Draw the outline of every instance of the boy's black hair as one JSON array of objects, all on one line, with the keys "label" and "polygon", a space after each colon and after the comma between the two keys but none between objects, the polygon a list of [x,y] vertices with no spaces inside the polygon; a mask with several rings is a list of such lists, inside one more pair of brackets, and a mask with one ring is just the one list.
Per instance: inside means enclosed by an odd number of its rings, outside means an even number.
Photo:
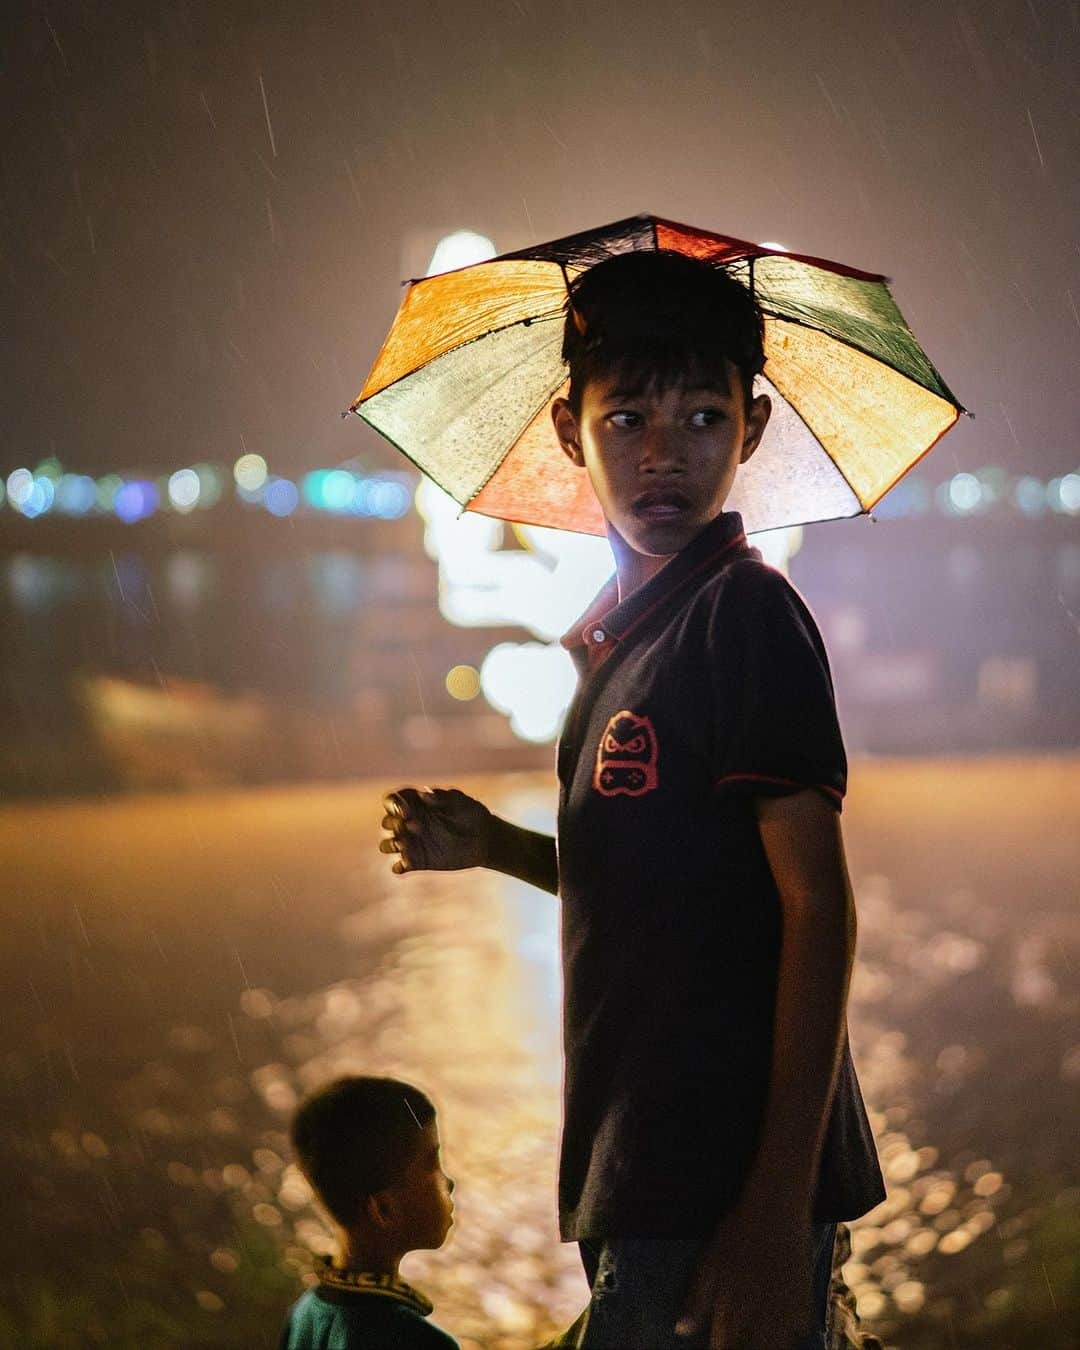
[{"label": "boy's black hair", "polygon": [[331,1216],[346,1228],[356,1220],[364,1199],[398,1181],[416,1154],[421,1132],[436,1116],[435,1107],[421,1089],[391,1078],[351,1076],[334,1080],[310,1095],[298,1108],[289,1131],[298,1166]]},{"label": "boy's black hair", "polygon": [[618,373],[631,388],[665,389],[692,380],[729,385],[728,360],[741,374],[748,406],[753,396],[753,378],[764,367],[763,316],[749,290],[721,266],[669,250],[650,250],[616,255],[583,272],[570,283],[561,355],[570,368],[569,403],[577,417],[586,383]]}]

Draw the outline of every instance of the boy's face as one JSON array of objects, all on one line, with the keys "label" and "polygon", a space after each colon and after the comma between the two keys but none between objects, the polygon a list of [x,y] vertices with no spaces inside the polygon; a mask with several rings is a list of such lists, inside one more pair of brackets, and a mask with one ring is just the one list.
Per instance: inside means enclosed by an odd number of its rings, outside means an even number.
[{"label": "boy's face", "polygon": [[401,1250],[436,1249],[443,1244],[453,1222],[452,1180],[443,1170],[440,1155],[440,1143],[437,1122],[433,1120],[423,1128],[422,1137],[415,1155],[399,1181],[388,1189],[392,1194]]},{"label": "boy's face", "polygon": [[747,407],[741,376],[728,362],[728,384],[677,385],[665,390],[624,388],[618,374],[590,381],[583,390],[580,416],[575,416],[567,400],[559,399],[553,407],[554,425],[565,453],[577,465],[586,469],[609,524],[635,552],[659,558],[679,552],[722,511],[739,465],[746,462],[759,444],[772,407],[767,396],[759,396]]}]

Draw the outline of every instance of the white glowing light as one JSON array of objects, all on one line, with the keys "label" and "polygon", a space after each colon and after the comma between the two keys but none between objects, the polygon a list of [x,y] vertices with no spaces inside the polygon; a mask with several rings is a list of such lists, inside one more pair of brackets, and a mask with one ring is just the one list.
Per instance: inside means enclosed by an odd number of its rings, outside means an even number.
[{"label": "white glowing light", "polygon": [[20,511],[29,500],[34,487],[34,479],[30,470],[24,467],[16,469],[9,474],[6,484],[7,496],[11,506]]},{"label": "white glowing light", "polygon": [[427,270],[427,276],[433,276],[492,259],[496,256],[495,246],[489,238],[470,230],[460,230],[440,239],[435,249]]},{"label": "white glowing light", "polygon": [[956,512],[965,514],[977,509],[983,498],[983,489],[979,481],[972,473],[958,473],[949,482],[948,493],[949,503]]},{"label": "white glowing light", "polygon": [[787,246],[776,241],[762,241],[761,247],[779,252],[790,252]]},{"label": "white glowing light", "polygon": [[541,641],[522,644],[503,643],[491,651],[481,667],[481,689],[490,704],[510,718],[512,730],[525,741],[544,742],[555,739],[577,679],[569,657],[556,640],[579,616],[612,571],[613,561],[606,539],[534,527],[514,526],[520,548],[503,548],[508,528],[499,521],[462,511],[457,503],[427,478],[416,493],[417,507],[425,522],[425,549],[439,563],[439,607],[447,621],[463,627],[523,627]]},{"label": "white glowing light", "polygon": [[458,626],[477,627],[521,626],[548,643],[560,637],[584,609],[613,570],[613,561],[607,539],[529,526],[514,527],[518,540],[526,548],[504,549],[505,528],[501,522],[472,513],[463,514],[458,504],[427,478],[417,490],[416,505],[425,522],[425,549],[439,564],[439,605],[444,617]]},{"label": "white glowing light", "polygon": [[201,492],[201,483],[198,475],[192,468],[184,468],[173,473],[168,480],[167,491],[170,503],[178,511],[185,514],[193,510],[198,503]]},{"label": "white glowing light", "polygon": [[480,673],[481,689],[492,706],[509,717],[512,730],[522,739],[536,743],[548,742],[556,737],[575,688],[577,676],[569,655],[560,645],[530,642],[525,644],[501,643],[490,651],[482,664]]},{"label": "white glowing light", "polygon": [[1056,483],[1056,504],[1055,509],[1067,514],[1074,515],[1080,513],[1080,473],[1073,472],[1062,477]]},{"label": "white glowing light", "polygon": [[268,467],[266,461],[261,455],[249,452],[242,455],[236,460],[233,469],[233,475],[237,486],[248,492],[258,492],[266,482],[268,474]]}]

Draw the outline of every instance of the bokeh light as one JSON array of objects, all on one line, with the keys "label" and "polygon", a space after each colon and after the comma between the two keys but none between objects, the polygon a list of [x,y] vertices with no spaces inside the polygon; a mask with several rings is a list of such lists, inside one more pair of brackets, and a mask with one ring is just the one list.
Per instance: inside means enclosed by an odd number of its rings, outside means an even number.
[{"label": "bokeh light", "polygon": [[108,474],[97,480],[95,486],[95,493],[97,506],[101,511],[109,512],[113,510],[116,497],[123,484],[123,480],[117,474]]},{"label": "bokeh light", "polygon": [[459,664],[453,667],[446,675],[445,686],[450,696],[459,701],[470,701],[476,698],[481,691],[480,675],[476,668],[470,665]]},{"label": "bokeh light", "polygon": [[1017,480],[1014,486],[1014,498],[1018,507],[1025,515],[1036,517],[1044,513],[1047,506],[1046,492],[1043,483],[1037,478],[1030,476],[1023,476]]},{"label": "bokeh light", "polygon": [[494,243],[485,236],[469,230],[459,230],[440,239],[436,246],[427,270],[427,275],[432,276],[492,259],[497,255]]},{"label": "bokeh light", "polygon": [[266,510],[276,517],[288,517],[295,511],[299,502],[299,492],[295,483],[285,478],[274,478],[266,485],[263,495],[263,503]]},{"label": "bokeh light", "polygon": [[345,470],[332,470],[321,477],[319,499],[315,504],[333,512],[345,512],[352,506],[355,489],[355,483],[352,474]]},{"label": "bokeh light", "polygon": [[[610,558],[604,540],[519,525],[508,526],[467,512],[432,483],[405,472],[362,473],[339,466],[309,471],[300,483],[300,494],[312,509],[367,519],[396,520],[407,515],[413,498],[426,523],[425,546],[430,556],[439,560],[449,586],[443,614],[452,622],[471,626],[521,622],[516,616],[495,617],[495,609],[507,605],[533,613],[536,621],[524,624],[545,639],[563,630],[569,610],[578,612],[601,583],[597,568],[610,570]],[[960,472],[933,487],[917,474],[904,477],[873,509],[874,517],[883,521],[922,516],[934,505],[945,516],[964,518],[1012,510],[1034,519],[1048,512],[1071,516],[1080,514],[1080,471],[1072,471],[1045,483],[1031,475],[1012,477],[1000,466],[985,466],[974,472]],[[124,479],[112,473],[95,482],[85,474],[65,473],[54,456],[32,470],[22,466],[11,473],[0,497],[27,518],[42,514],[53,506],[74,517],[111,512]],[[155,503],[163,501],[181,513],[211,508],[220,501],[230,474],[215,464],[201,463],[157,479]],[[251,505],[265,505],[264,494],[272,480],[262,456],[246,452],[232,467],[237,499]],[[784,569],[801,544],[800,531],[770,531],[751,538],[772,565]],[[277,489],[271,515],[291,515],[289,489]],[[475,576],[479,566],[498,568],[496,584],[481,584]],[[505,548],[505,530],[512,529],[523,549]],[[576,574],[582,566],[592,581],[578,585]],[[130,511],[136,495],[125,494],[125,509]],[[544,605],[550,610],[546,618],[538,617]]]},{"label": "bokeh light", "polygon": [[983,502],[983,488],[976,476],[970,473],[963,472],[955,475],[949,482],[947,491],[949,504],[954,512],[965,515],[978,509]]},{"label": "bokeh light", "polygon": [[237,459],[233,467],[233,476],[238,487],[249,493],[257,493],[266,483],[268,476],[268,469],[266,461],[260,454],[248,452],[242,455]]},{"label": "bokeh light", "polygon": [[411,489],[400,478],[372,477],[359,480],[356,484],[353,507],[358,514],[388,520],[399,519],[408,513],[412,497]]},{"label": "bokeh light", "polygon": [[53,504],[55,497],[55,488],[52,478],[42,476],[31,478],[28,492],[24,490],[24,480],[20,480],[18,486],[18,501],[11,502],[26,518],[32,519],[48,511]]},{"label": "bokeh light", "polygon": [[21,466],[10,473],[6,481],[6,492],[7,498],[12,507],[20,511],[29,499],[34,486],[34,479],[30,469]]},{"label": "bokeh light", "polygon": [[96,506],[96,487],[93,479],[87,475],[77,474],[63,474],[56,488],[56,505],[59,510],[72,515],[86,515]]},{"label": "bokeh light", "polygon": [[322,508],[323,500],[323,486],[329,470],[316,470],[305,475],[302,481],[302,494],[304,499],[310,505],[318,509]]},{"label": "bokeh light", "polygon": [[1048,503],[1055,512],[1072,515],[1080,513],[1080,473],[1074,472],[1051,480],[1046,489]]},{"label": "bokeh light", "polygon": [[113,505],[114,512],[124,523],[132,524],[152,514],[157,508],[159,500],[158,491],[153,483],[143,480],[133,480],[123,483],[116,493]]},{"label": "bokeh light", "polygon": [[176,510],[186,514],[195,508],[198,504],[201,492],[201,485],[198,473],[189,467],[175,472],[168,479],[167,491],[170,503]]},{"label": "bokeh light", "polygon": [[211,585],[213,574],[213,561],[205,555],[188,550],[182,550],[169,555],[165,564],[165,578],[170,600],[182,610],[194,611],[205,598]]},{"label": "bokeh light", "polygon": [[53,483],[54,487],[58,484],[63,475],[63,469],[58,459],[54,456],[50,456],[39,463],[34,472],[34,478],[47,478]]},{"label": "bokeh light", "polygon": [[199,463],[194,466],[194,470],[199,479],[200,487],[199,505],[203,508],[209,508],[215,505],[221,498],[224,488],[225,478],[220,468],[215,465],[207,463]]}]

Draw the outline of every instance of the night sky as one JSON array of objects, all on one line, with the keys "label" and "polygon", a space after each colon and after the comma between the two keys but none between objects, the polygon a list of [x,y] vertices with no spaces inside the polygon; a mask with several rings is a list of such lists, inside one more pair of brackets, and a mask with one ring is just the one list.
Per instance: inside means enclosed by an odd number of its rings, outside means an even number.
[{"label": "night sky", "polygon": [[958,397],[975,412],[934,453],[940,475],[993,463],[1044,477],[1076,468],[1080,339],[1080,135],[1075,88],[1080,61],[1080,6],[1073,0],[756,3],[529,0],[372,4],[325,0],[269,4],[47,0],[20,6],[1,43],[0,272],[4,311],[2,471],[54,454],[73,472],[158,471],[258,450],[285,475],[356,456],[391,465],[396,456],[355,419],[338,419],[359,388],[397,306],[401,277],[423,272],[437,237],[462,226],[489,234],[501,251],[644,211],[888,273],[905,314]]}]

